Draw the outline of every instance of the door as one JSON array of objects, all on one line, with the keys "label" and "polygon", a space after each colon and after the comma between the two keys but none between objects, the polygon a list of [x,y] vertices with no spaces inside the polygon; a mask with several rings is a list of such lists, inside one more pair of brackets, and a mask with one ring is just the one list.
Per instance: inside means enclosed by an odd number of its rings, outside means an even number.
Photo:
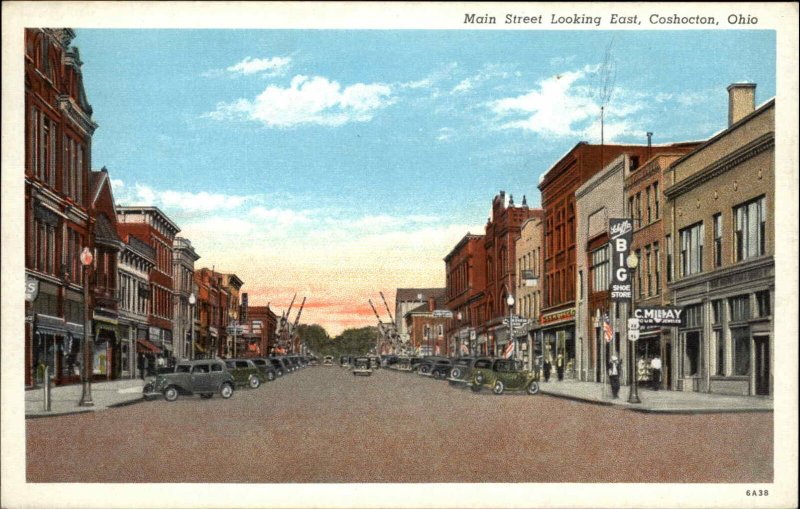
[{"label": "door", "polygon": [[769,340],[769,336],[754,336],[755,350],[755,391],[757,395],[770,395],[770,361]]},{"label": "door", "polygon": [[671,359],[672,361],[671,343],[667,342],[665,346],[665,354],[663,357],[663,362],[662,377],[664,381],[664,387],[668,389],[672,389],[672,378]]}]

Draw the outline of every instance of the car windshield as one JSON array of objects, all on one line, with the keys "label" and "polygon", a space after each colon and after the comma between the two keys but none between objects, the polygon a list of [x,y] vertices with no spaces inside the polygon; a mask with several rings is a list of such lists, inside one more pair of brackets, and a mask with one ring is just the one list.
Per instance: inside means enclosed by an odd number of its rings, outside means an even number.
[{"label": "car windshield", "polygon": [[178,364],[175,369],[176,374],[177,373],[189,373],[191,370],[191,365],[185,364]]}]

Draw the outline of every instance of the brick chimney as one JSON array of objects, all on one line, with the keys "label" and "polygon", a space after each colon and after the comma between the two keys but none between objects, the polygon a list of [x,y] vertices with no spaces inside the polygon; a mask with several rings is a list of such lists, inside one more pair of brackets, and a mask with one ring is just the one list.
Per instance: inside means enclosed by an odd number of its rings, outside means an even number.
[{"label": "brick chimney", "polygon": [[729,104],[728,125],[729,127],[755,110],[755,93],[756,83],[734,83],[727,87],[729,94]]},{"label": "brick chimney", "polygon": [[433,297],[429,297],[428,300],[428,308],[429,312],[433,312],[436,308],[435,298]]}]

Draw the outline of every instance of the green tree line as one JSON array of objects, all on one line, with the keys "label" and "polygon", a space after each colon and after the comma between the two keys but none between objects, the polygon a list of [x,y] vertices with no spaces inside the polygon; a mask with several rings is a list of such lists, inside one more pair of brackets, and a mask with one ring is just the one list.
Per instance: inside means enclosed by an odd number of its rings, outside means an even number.
[{"label": "green tree line", "polygon": [[319,356],[331,355],[336,357],[344,354],[361,355],[374,352],[376,344],[377,328],[373,326],[349,329],[345,329],[342,333],[332,338],[324,328],[317,324],[300,324],[298,328],[298,334],[301,340],[307,347],[309,351]]}]

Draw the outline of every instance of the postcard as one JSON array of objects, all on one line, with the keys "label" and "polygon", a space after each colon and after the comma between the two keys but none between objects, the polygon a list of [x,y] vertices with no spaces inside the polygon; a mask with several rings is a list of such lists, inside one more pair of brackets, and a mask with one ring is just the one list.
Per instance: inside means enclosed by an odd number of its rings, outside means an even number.
[{"label": "postcard", "polygon": [[8,2],[3,5],[2,507],[789,507],[797,505],[797,360],[798,4],[287,2]]}]

